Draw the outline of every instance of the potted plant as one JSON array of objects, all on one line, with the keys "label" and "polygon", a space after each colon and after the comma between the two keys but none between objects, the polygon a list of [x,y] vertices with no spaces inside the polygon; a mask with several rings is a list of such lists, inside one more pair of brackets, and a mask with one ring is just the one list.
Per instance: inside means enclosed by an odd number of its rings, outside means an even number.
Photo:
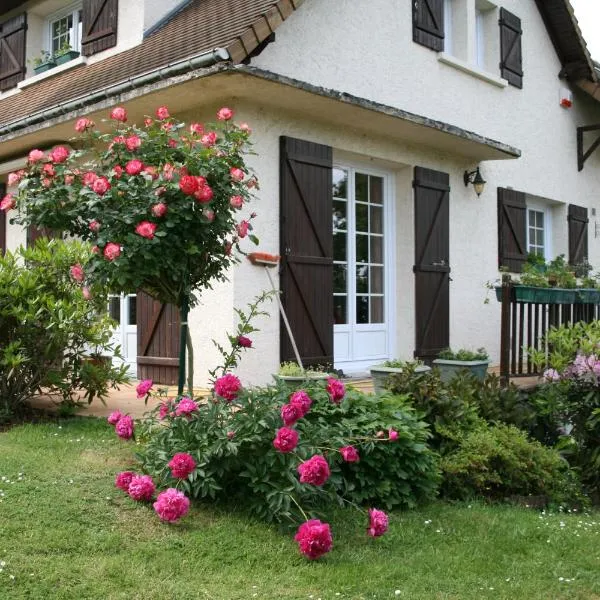
[{"label": "potted plant", "polygon": [[273,375],[274,379],[279,383],[283,383],[289,388],[294,390],[302,386],[306,381],[315,380],[325,380],[331,376],[329,373],[322,370],[314,369],[303,369],[295,362],[283,362],[280,366],[277,374]]},{"label": "potted plant", "polygon": [[402,373],[407,366],[412,365],[416,373],[426,372],[431,370],[431,368],[420,361],[411,362],[394,359],[392,360],[388,360],[381,364],[375,365],[370,368],[370,372],[373,380],[373,384],[375,393],[381,393],[387,389],[386,385],[389,375],[396,373]]},{"label": "potted plant", "polygon": [[489,357],[485,348],[480,348],[474,352],[467,349],[461,349],[455,352],[449,348],[439,353],[438,358],[433,361],[433,365],[439,369],[441,380],[445,382],[450,380],[457,374],[464,369],[468,370],[472,375],[481,380],[485,378],[489,362]]},{"label": "potted plant", "polygon": [[60,65],[75,59],[81,54],[73,49],[69,43],[65,42],[58,51],[54,53],[54,57],[57,65]]},{"label": "potted plant", "polygon": [[36,57],[31,61],[34,69],[35,74],[39,74],[54,68],[57,64],[52,54],[46,50],[42,50],[39,56]]}]

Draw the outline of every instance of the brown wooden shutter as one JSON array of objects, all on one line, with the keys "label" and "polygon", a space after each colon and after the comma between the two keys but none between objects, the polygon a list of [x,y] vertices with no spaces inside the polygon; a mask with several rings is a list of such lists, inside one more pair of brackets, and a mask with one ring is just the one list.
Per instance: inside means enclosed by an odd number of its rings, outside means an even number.
[{"label": "brown wooden shutter", "polygon": [[26,44],[27,14],[23,13],[0,24],[0,90],[3,91],[14,87],[25,78],[26,70]]},{"label": "brown wooden shutter", "polygon": [[88,56],[117,45],[118,1],[119,0],[84,0],[83,6],[82,23],[83,34],[82,41],[82,54]]},{"label": "brown wooden shutter", "polygon": [[579,265],[585,262],[588,258],[588,209],[586,208],[570,204],[568,207],[568,232],[569,254],[569,263],[572,265]]},{"label": "brown wooden shutter", "polygon": [[443,0],[413,0],[413,41],[436,51],[444,51],[444,4]]},{"label": "brown wooden shutter", "polygon": [[522,266],[527,261],[527,243],[526,232],[527,214],[525,194],[514,190],[498,188],[498,232],[499,254],[499,266],[508,268],[509,272],[521,272]]},{"label": "brown wooden shutter", "polygon": [[178,379],[180,327],[180,318],[178,309],[174,305],[161,303],[143,292],[138,292],[136,300],[137,343],[137,350],[138,379],[151,379],[156,383],[167,385],[173,385],[177,383]]},{"label": "brown wooden shutter", "polygon": [[[333,288],[332,170],[332,147],[287,137],[280,137],[280,236],[281,252],[280,285],[283,303],[303,362],[307,365],[325,364],[333,365],[333,333],[334,323]],[[296,361],[289,335],[281,321],[280,352],[282,361]]]},{"label": "brown wooden shutter", "polygon": [[519,88],[523,88],[522,51],[521,44],[522,32],[520,19],[505,9],[501,7],[499,24],[500,28],[501,56],[500,68],[501,70],[501,77],[507,80],[509,84]]},{"label": "brown wooden shutter", "polygon": [[[0,210],[0,255],[4,255],[6,249],[7,239],[6,224],[7,220],[6,215],[6,211]],[[0,183],[0,200],[4,197],[6,193],[6,183]]]}]

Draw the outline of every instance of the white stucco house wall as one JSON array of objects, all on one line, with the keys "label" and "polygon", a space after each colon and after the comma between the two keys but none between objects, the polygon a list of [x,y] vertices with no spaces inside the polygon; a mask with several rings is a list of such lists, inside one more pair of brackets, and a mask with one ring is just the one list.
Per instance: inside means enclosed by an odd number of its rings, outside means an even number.
[{"label": "white stucco house wall", "polygon": [[[499,360],[500,305],[494,300],[486,305],[486,282],[498,279],[501,265],[517,270],[529,251],[600,265],[600,244],[595,235],[600,181],[600,153],[592,153],[579,171],[577,127],[600,124],[598,77],[567,0],[540,2],[533,0],[338,0],[242,0],[234,7],[219,0],[108,2],[117,14],[114,43],[42,76],[26,71],[21,81],[0,93],[0,179],[23,163],[28,148],[68,140],[74,119],[85,114],[98,118],[111,106],[125,102],[132,118],[140,118],[161,103],[183,120],[212,120],[220,105],[232,106],[237,120],[251,123],[255,154],[250,161],[262,185],[253,206],[261,250],[282,255],[281,267],[274,275],[305,362],[328,363],[346,374],[364,374],[370,365],[389,359],[433,358],[443,347],[487,348],[494,364]],[[243,307],[269,285],[264,271],[244,261],[230,272],[229,280],[202,296],[202,306],[189,316],[199,385],[219,359],[211,340],[222,340],[234,325],[234,306]],[[245,354],[237,373],[249,384],[267,383],[279,364],[294,357],[274,302],[253,338],[255,350]],[[57,2],[30,2],[25,7],[31,27],[27,32],[25,55],[40,50]],[[118,332],[133,369],[138,361],[140,331],[129,305],[132,299],[116,299],[121,319]],[[571,205],[587,216],[587,246],[569,257]],[[9,250],[26,241],[26,233],[5,219],[2,242]],[[478,169],[487,183],[480,197],[463,176]],[[17,5],[0,17],[0,22],[24,13]],[[520,231],[508,231],[512,214]],[[595,139],[585,134],[584,148]]]}]

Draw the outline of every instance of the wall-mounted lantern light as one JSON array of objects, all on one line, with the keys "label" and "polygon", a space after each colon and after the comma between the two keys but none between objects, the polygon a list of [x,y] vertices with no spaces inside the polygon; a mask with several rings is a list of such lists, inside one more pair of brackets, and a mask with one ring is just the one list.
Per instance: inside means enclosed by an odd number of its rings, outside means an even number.
[{"label": "wall-mounted lantern light", "polygon": [[472,183],[477,196],[480,196],[484,189],[486,182],[481,175],[479,167],[477,167],[476,170],[470,172],[465,170],[464,175],[464,182],[466,187],[470,183]]}]

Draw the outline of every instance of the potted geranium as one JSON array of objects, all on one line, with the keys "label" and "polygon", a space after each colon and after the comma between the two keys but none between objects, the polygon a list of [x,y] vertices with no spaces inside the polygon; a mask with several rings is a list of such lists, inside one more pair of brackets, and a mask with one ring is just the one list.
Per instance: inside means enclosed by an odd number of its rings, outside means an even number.
[{"label": "potted geranium", "polygon": [[402,361],[397,359],[389,360],[381,364],[375,365],[370,368],[370,372],[373,380],[373,384],[375,393],[380,393],[386,390],[386,383],[388,378],[391,374],[400,373],[409,365],[414,366],[414,372],[419,373],[426,372],[431,370],[431,368],[420,361],[410,363],[406,361]]},{"label": "potted geranium", "polygon": [[484,348],[480,348],[475,351],[464,349],[453,351],[449,348],[439,353],[438,358],[433,361],[433,365],[439,370],[442,381],[448,381],[460,372],[466,370],[472,374],[476,378],[483,380],[487,372],[489,361],[489,357],[487,352]]}]

